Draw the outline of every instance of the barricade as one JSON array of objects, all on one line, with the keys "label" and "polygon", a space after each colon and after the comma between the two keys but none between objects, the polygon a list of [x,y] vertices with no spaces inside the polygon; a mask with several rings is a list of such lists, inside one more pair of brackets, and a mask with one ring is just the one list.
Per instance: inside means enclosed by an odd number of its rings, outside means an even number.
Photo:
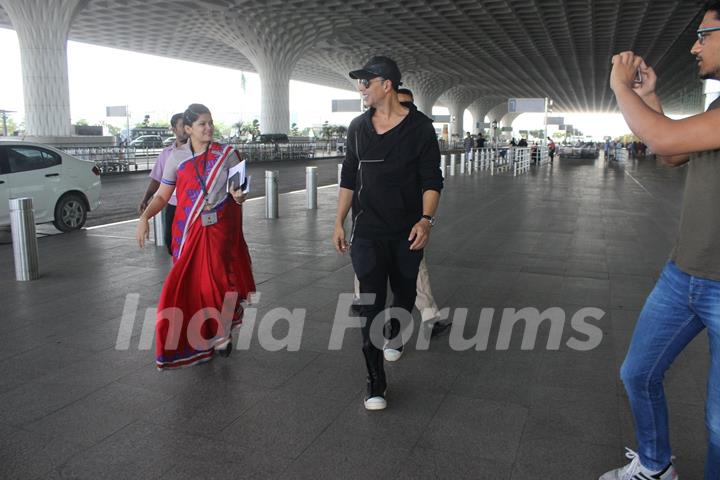
[{"label": "barricade", "polygon": [[449,169],[449,176],[453,176],[455,175],[457,154],[451,154],[449,160],[450,160]]},{"label": "barricade", "polygon": [[510,149],[511,153],[512,164],[513,174],[515,176],[519,174],[528,172],[530,170],[531,160],[531,149],[524,147],[516,147]]},{"label": "barricade", "polygon": [[313,209],[317,209],[317,181],[318,183],[317,166],[306,166],[306,201],[307,209],[311,210]]},{"label": "barricade", "polygon": [[16,276],[16,281],[29,281],[39,278],[39,259],[32,198],[26,197],[24,198],[15,198],[9,200],[9,205],[13,251]]},{"label": "barricade", "polygon": [[265,170],[265,175],[266,211],[266,219],[275,219],[279,217],[278,192],[278,171],[269,171]]}]

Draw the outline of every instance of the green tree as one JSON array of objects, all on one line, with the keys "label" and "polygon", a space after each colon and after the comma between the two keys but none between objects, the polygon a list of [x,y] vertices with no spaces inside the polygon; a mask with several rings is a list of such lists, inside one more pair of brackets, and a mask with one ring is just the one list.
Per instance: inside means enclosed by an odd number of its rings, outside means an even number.
[{"label": "green tree", "polygon": [[221,122],[215,121],[214,124],[214,138],[218,139],[224,137],[230,136],[231,132],[231,126]]},{"label": "green tree", "polygon": [[250,136],[253,142],[261,133],[259,120],[255,119],[251,122],[247,122],[243,123],[240,121],[233,125],[234,128],[236,128],[241,136]]},{"label": "green tree", "polygon": [[122,129],[106,122],[102,121],[98,123],[100,125],[106,128],[107,128],[108,132],[111,136],[115,136],[119,135]]},{"label": "green tree", "polygon": [[297,125],[296,123],[292,123],[291,125],[290,134],[292,136],[299,136],[301,135]]},{"label": "green tree", "polygon": [[[13,118],[8,115],[6,118],[6,122],[7,132],[8,136],[11,136],[19,128]],[[0,117],[0,135],[4,134],[3,133],[3,129],[2,120]]]},{"label": "green tree", "polygon": [[85,119],[80,119],[76,121],[75,125],[80,126],[88,126],[89,124],[87,120]]}]

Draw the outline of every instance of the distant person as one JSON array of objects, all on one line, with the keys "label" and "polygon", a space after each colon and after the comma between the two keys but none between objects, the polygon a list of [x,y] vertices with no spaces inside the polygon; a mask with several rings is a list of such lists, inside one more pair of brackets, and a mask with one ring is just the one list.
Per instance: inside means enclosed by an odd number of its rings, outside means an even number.
[{"label": "distant person", "polygon": [[[151,180],[140,204],[138,210],[141,215],[144,212],[148,204],[160,186],[165,165],[167,160],[175,150],[185,144],[187,139],[182,118],[184,113],[176,113],[171,118],[171,129],[175,137],[175,141],[169,146],[163,149],[157,158],[154,166],[149,176]],[[164,225],[164,242],[171,257],[173,252],[172,243],[172,228],[177,201],[174,191],[165,208]]]},{"label": "distant person", "polygon": [[548,149],[548,155],[551,163],[553,163],[556,150],[556,145],[553,139],[549,137],[547,137],[548,143],[547,145]]},{"label": "distant person", "polygon": [[486,141],[482,133],[478,133],[476,140],[476,145],[478,149],[484,148],[485,147],[485,143]]},{"label": "distant person", "polygon": [[[240,155],[233,147],[213,142],[214,127],[211,113],[203,104],[191,104],[182,116],[188,142],[175,150],[165,164],[160,187],[154,197],[140,217],[135,235],[139,246],[143,247],[149,231],[148,221],[166,205],[173,193],[177,194],[176,220],[173,226],[175,242],[173,266],[164,282],[159,302],[156,329],[156,365],[159,370],[180,368],[210,360],[216,351],[223,356],[229,355],[232,349],[232,329],[240,325],[242,318],[242,303],[255,288],[248,248],[242,230],[242,203],[246,200],[242,188],[232,188],[228,184],[229,169],[240,162]],[[238,294],[230,314],[219,323],[211,318],[198,323],[197,314],[211,310],[226,313],[226,295]]]},{"label": "distant person", "polygon": [[[632,52],[623,52],[613,57],[610,83],[619,108],[632,132],[651,148],[664,162],[672,166],[687,165],[687,170],[678,236],[674,248],[637,320],[628,351],[620,372],[633,414],[638,452],[628,451],[631,463],[603,475],[600,480],[636,479],[676,480],[679,476],[674,467],[670,439],[668,409],[663,384],[666,373],[677,357],[700,332],[707,330],[710,356],[705,409],[705,420],[708,436],[704,480],[720,480],[720,286],[720,216],[717,211],[720,200],[720,137],[716,134],[720,126],[720,98],[713,101],[705,112],[679,120],[669,119],[664,113],[656,91],[657,77],[655,71],[643,59]],[[720,80],[720,0],[707,3],[706,11],[697,31],[697,38],[690,52],[696,58],[700,79]],[[685,432],[694,421],[690,419],[678,427]],[[634,81],[639,70],[643,82]]]},{"label": "distant person", "polygon": [[465,159],[467,162],[470,158],[472,153],[472,149],[475,143],[475,142],[471,135],[469,131],[468,130],[464,139]]},{"label": "distant person", "polygon": [[522,148],[528,147],[528,143],[526,138],[522,137],[524,138],[521,138],[517,145],[519,147],[524,147]]}]

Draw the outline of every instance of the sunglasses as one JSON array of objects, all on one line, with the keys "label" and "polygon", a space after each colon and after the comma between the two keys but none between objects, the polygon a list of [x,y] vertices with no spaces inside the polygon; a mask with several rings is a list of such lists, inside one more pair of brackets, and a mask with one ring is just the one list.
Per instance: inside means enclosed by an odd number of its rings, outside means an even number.
[{"label": "sunglasses", "polygon": [[707,28],[702,28],[697,30],[697,38],[700,45],[704,45],[706,36],[710,33],[716,31],[720,31],[720,27],[709,27]]},{"label": "sunglasses", "polygon": [[381,77],[374,77],[376,78],[369,79],[361,78],[357,79],[358,85],[358,86],[362,86],[367,89],[370,85],[372,81],[377,79],[381,81],[381,82],[385,80]]}]

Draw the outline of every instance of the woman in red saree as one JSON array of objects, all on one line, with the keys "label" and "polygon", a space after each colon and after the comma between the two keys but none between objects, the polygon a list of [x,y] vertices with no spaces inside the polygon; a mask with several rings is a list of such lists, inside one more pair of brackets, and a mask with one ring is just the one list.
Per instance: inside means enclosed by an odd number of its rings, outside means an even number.
[{"label": "woman in red saree", "polygon": [[161,370],[188,366],[210,360],[216,350],[223,356],[228,356],[232,348],[232,328],[240,325],[242,318],[242,303],[255,288],[248,248],[242,232],[242,204],[245,198],[241,188],[228,188],[228,170],[240,162],[239,153],[231,147],[213,142],[213,124],[210,112],[204,105],[192,104],[184,113],[184,124],[190,140],[181,148],[176,149],[165,165],[161,185],[152,201],[140,217],[137,229],[137,241],[142,248],[149,233],[148,221],[163,208],[175,190],[178,200],[172,234],[173,266],[164,283],[158,306],[156,329],[156,366]]}]

